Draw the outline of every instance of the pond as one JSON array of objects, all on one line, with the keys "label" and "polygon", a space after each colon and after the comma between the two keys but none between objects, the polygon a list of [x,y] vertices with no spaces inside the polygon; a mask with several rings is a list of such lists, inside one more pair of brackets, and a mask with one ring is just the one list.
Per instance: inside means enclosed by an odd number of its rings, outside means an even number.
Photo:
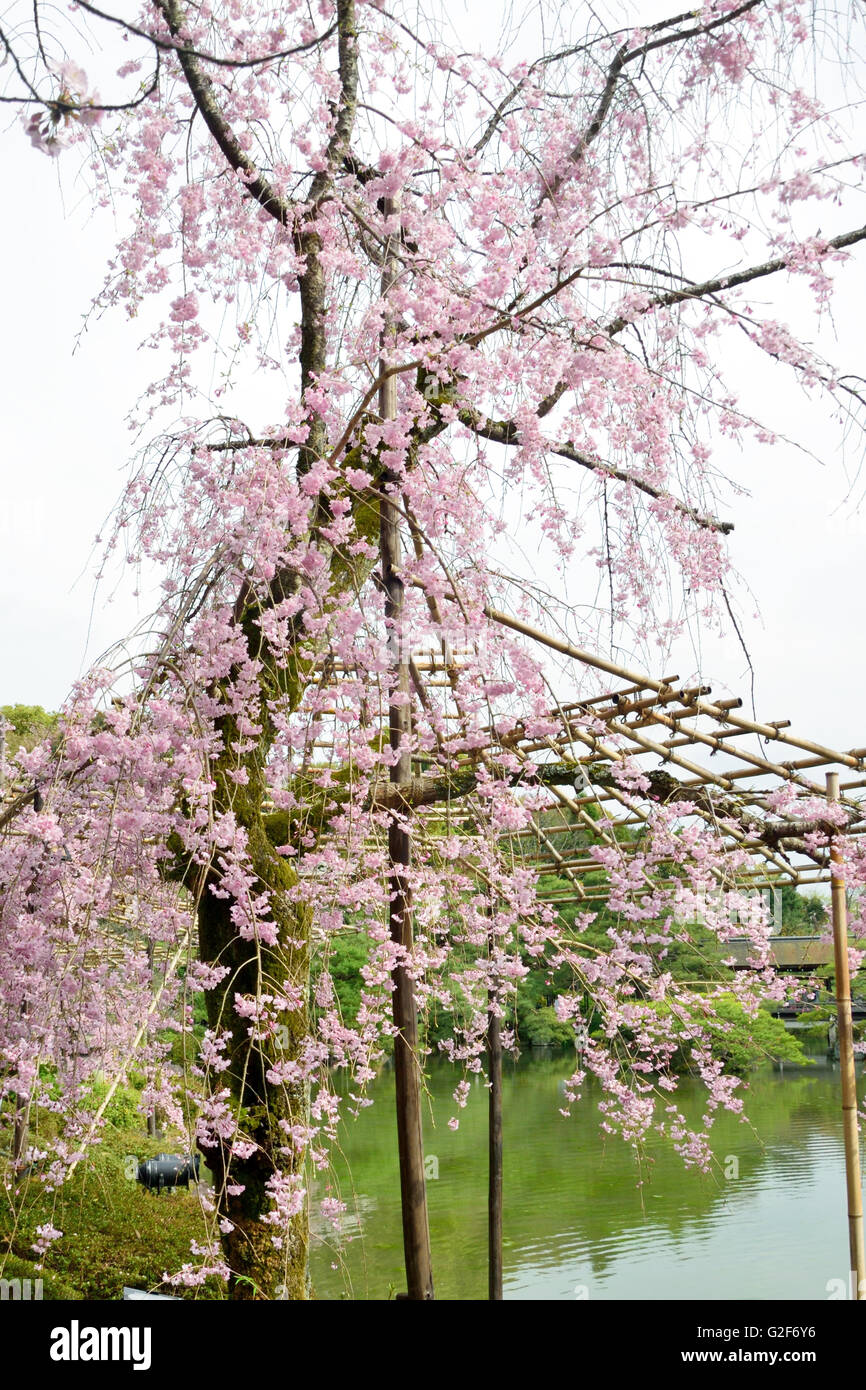
[{"label": "pond", "polygon": [[[506,1068],[503,1087],[504,1133],[504,1294],[506,1299],[772,1300],[841,1297],[847,1282],[847,1221],[838,1065],[816,1056],[809,1067],[768,1068],[749,1077],[746,1102],[749,1124],[724,1112],[715,1125],[713,1147],[720,1166],[711,1176],[689,1169],[659,1141],[650,1145],[640,1172],[631,1147],[599,1130],[598,1091],[588,1086],[569,1119],[561,1115],[561,1079],[573,1068],[573,1054],[527,1055]],[[340,1197],[347,1205],[340,1235],[318,1223],[311,1270],[318,1299],[383,1299],[404,1288],[392,1070],[388,1067],[370,1087],[375,1103],[341,1128],[342,1152],[316,1194]],[[448,1128],[458,1073],[444,1062],[430,1067],[425,1131],[432,1252],[437,1299],[486,1300],[487,1091],[477,1078],[456,1132]],[[681,1105],[692,1124],[699,1127],[705,1091],[688,1078],[682,1082]]]}]

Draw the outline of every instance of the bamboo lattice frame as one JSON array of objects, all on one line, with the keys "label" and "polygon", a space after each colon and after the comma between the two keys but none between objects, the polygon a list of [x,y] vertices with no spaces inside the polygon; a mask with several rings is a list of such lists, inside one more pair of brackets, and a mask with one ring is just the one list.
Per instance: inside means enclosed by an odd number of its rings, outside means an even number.
[{"label": "bamboo lattice frame", "polygon": [[[560,812],[560,824],[533,827],[531,856],[538,867],[567,880],[574,892],[547,897],[557,902],[587,901],[605,894],[604,886],[584,884],[586,874],[598,874],[599,862],[585,854],[570,857],[557,849],[557,835],[572,832],[581,821],[598,837],[600,824],[589,817],[589,808],[596,805],[619,826],[645,823],[652,802],[684,802],[684,814],[697,816],[750,856],[750,867],[739,876],[753,886],[829,884],[831,877],[830,847],[812,847],[805,838],[816,825],[773,814],[766,797],[786,784],[822,801],[828,799],[826,773],[839,773],[839,800],[850,815],[845,835],[866,832],[866,747],[839,751],[797,734],[786,719],[760,722],[743,715],[741,698],[709,699],[710,687],[682,684],[676,675],[655,679],[559,640],[491,608],[489,617],[590,669],[616,677],[617,684],[599,694],[559,706],[549,714],[557,726],[555,733],[533,739],[517,730],[498,737],[495,725],[488,728],[491,755],[507,750],[527,765],[527,786],[536,778],[550,788]],[[625,758],[637,763],[650,782],[650,790],[637,806],[616,783],[612,770]],[[416,666],[427,689],[451,686],[443,659],[432,652]],[[603,732],[588,730],[580,717],[588,714],[603,727]],[[528,854],[527,834],[511,839]],[[455,802],[448,815],[460,821],[459,802]],[[442,815],[433,810],[419,812],[422,818]],[[629,843],[616,839],[617,847],[627,853]]]},{"label": "bamboo lattice frame", "polygon": [[[751,864],[739,877],[753,885],[812,885],[831,881],[830,847],[811,848],[803,838],[815,825],[784,819],[767,806],[767,796],[785,783],[821,800],[827,799],[826,773],[839,774],[839,799],[850,815],[845,835],[866,833],[866,747],[839,751],[799,735],[785,719],[760,722],[744,716],[740,698],[711,699],[709,686],[681,683],[675,674],[657,680],[552,637],[492,608],[489,617],[587,668],[616,678],[616,685],[549,711],[555,731],[540,738],[525,735],[519,722],[505,734],[488,725],[488,746],[478,755],[459,755],[449,781],[417,775],[405,795],[406,809],[413,809],[416,832],[435,834],[444,817],[454,829],[469,826],[477,814],[464,798],[474,787],[474,772],[481,760],[494,767],[499,753],[515,754],[526,769],[525,786],[546,785],[560,814],[558,824],[535,824],[530,832],[509,833],[511,852],[566,880],[572,891],[548,899],[564,903],[601,897],[606,888],[582,882],[588,874],[598,875],[599,863],[586,853],[560,853],[557,838],[583,824],[596,838],[605,831],[589,813],[596,806],[618,826],[639,826],[647,820],[652,802],[684,802],[684,815],[696,816],[750,856]],[[454,698],[461,659],[469,652],[427,650],[410,660],[414,698],[435,706],[443,719],[462,720]],[[650,782],[650,791],[636,805],[617,784],[612,771],[625,757],[637,763]],[[7,822],[32,793],[7,785],[0,822]],[[326,760],[334,742],[327,732],[328,709],[316,749]],[[338,682],[347,669],[331,662],[328,675]],[[395,804],[394,794],[381,787],[381,805]],[[600,727],[593,731],[581,719],[590,714]],[[627,854],[628,840],[610,841]]]}]

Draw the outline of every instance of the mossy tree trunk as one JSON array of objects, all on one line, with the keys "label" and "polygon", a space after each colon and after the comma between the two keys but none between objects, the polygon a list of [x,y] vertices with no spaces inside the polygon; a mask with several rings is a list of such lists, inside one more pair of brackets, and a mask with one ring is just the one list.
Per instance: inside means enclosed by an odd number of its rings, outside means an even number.
[{"label": "mossy tree trunk", "polygon": [[[295,1177],[303,1188],[304,1148],[292,1142],[291,1131],[305,1129],[309,1118],[309,1096],[306,1084],[268,1080],[274,1063],[298,1061],[308,1030],[310,910],[297,896],[297,872],[291,863],[277,853],[263,829],[261,786],[251,780],[241,802],[227,790],[225,775],[217,772],[217,800],[227,799],[247,834],[250,859],[258,880],[252,892],[267,891],[278,938],[274,945],[242,936],[232,916],[233,898],[217,897],[209,888],[215,880],[212,871],[200,897],[198,913],[200,959],[207,964],[228,969],[219,985],[207,991],[208,1024],[226,1039],[227,1069],[212,1076],[211,1091],[228,1090],[230,1110],[239,1118],[239,1138],[256,1146],[250,1157],[241,1159],[222,1144],[201,1149],[214,1176],[224,1255],[231,1272],[230,1296],[235,1299],[308,1298],[308,1213],[305,1199],[296,1213],[276,1226],[262,1219],[275,1208],[267,1182],[278,1173]],[[279,1014],[280,1025],[265,1036],[235,1009],[235,995],[257,998],[264,994],[301,1002]]]}]

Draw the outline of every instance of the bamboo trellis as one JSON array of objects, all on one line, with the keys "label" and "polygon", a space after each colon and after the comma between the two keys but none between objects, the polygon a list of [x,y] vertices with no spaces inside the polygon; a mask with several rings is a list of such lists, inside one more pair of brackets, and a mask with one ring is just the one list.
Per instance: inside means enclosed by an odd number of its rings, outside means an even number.
[{"label": "bamboo trellis", "polygon": [[[863,1227],[844,886],[832,873],[839,855],[831,818],[815,814],[815,802],[839,801],[848,813],[846,836],[866,832],[866,747],[838,750],[796,733],[787,719],[758,720],[743,713],[740,698],[709,699],[713,691],[703,684],[682,684],[675,675],[655,679],[578,648],[491,608],[486,616],[580,665],[615,679],[614,687],[550,709],[544,736],[534,736],[514,717],[486,726],[484,747],[455,757],[441,797],[421,763],[407,790],[406,810],[414,802],[416,834],[441,835],[446,800],[445,827],[472,836],[474,812],[461,799],[473,789],[472,770],[517,757],[522,773],[513,780],[529,789],[547,786],[558,821],[536,816],[528,832],[503,834],[511,854],[530,862],[556,886],[541,895],[556,907],[602,899],[607,892],[597,859],[584,848],[560,853],[556,838],[582,827],[626,855],[641,839],[621,835],[620,827],[639,827],[650,820],[652,803],[682,804],[684,820],[695,816],[746,858],[736,875],[737,887],[830,884],[836,961],[838,1030],[842,1075],[851,1279],[856,1298],[866,1297]],[[501,1052],[496,1015],[490,1010],[488,1037],[490,1085],[489,1297],[502,1298]],[[459,655],[429,650],[409,661],[416,709],[465,724],[459,697]],[[786,786],[812,799],[809,816],[799,820],[774,809],[771,794]],[[618,782],[616,772],[626,760],[640,771],[640,791]],[[322,754],[334,746],[324,736],[319,742]],[[644,874],[649,889],[659,882]]]},{"label": "bamboo trellis", "polygon": [[[588,807],[602,807],[607,822],[635,827],[647,819],[652,802],[681,802],[685,815],[696,816],[750,856],[751,866],[742,875],[752,883],[806,885],[831,882],[830,846],[815,847],[806,839],[813,825],[774,813],[767,799],[784,784],[823,802],[827,796],[825,779],[815,780],[818,772],[839,774],[839,800],[849,814],[846,836],[866,833],[866,747],[838,750],[798,734],[787,719],[759,720],[747,717],[738,698],[711,699],[709,686],[681,683],[675,675],[656,680],[559,641],[510,618],[506,622],[587,667],[620,677],[617,687],[551,709],[548,716],[556,731],[537,738],[512,729],[502,736],[494,723],[487,728],[489,759],[504,751],[519,758],[526,771],[525,786],[548,785],[561,814],[560,823],[536,827],[533,834],[519,837],[530,860],[556,871],[574,887],[573,896],[558,901],[584,901],[590,893],[581,882],[582,875],[598,870],[597,861],[586,856],[570,860],[556,851],[555,836],[573,832],[576,824],[588,824]],[[639,767],[651,784],[645,797],[628,795],[611,774],[626,759]],[[423,807],[418,817],[435,823],[442,811]],[[456,796],[448,815],[457,824],[462,815]],[[436,672],[435,653],[430,653],[423,669]]]}]

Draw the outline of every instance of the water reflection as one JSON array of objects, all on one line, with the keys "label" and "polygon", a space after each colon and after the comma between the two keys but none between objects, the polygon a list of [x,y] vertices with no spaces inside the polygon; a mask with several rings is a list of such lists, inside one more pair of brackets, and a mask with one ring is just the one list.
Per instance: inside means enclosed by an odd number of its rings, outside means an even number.
[{"label": "water reflection", "polygon": [[[558,1056],[524,1057],[506,1072],[503,1090],[505,1138],[505,1297],[528,1299],[824,1299],[829,1280],[846,1278],[847,1226],[838,1070],[821,1057],[808,1069],[767,1070],[750,1079],[747,1106],[750,1124],[724,1113],[714,1128],[714,1151],[721,1167],[711,1177],[689,1170],[659,1142],[651,1143],[639,1168],[631,1148],[599,1131],[596,1093],[589,1091],[568,1120],[560,1114],[560,1083],[571,1059]],[[402,1287],[400,1213],[393,1112],[393,1075],[387,1070],[374,1084],[375,1103],[342,1131],[342,1153],[318,1195],[340,1196],[349,1206],[340,1237],[319,1222],[312,1265],[318,1298],[385,1298]],[[431,1069],[425,1141],[440,1176],[428,1186],[437,1298],[486,1299],[486,1090],[477,1083],[456,1132],[449,1129],[456,1073],[444,1063]],[[701,1087],[686,1080],[680,1102],[687,1117],[697,1128],[705,1105]]]}]

